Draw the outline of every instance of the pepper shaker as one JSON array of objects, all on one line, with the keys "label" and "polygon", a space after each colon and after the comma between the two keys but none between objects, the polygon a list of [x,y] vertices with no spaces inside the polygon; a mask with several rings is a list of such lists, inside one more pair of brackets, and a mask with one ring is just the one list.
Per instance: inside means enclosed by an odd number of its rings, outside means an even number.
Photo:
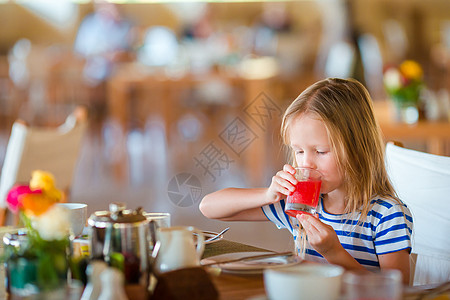
[{"label": "pepper shaker", "polygon": [[124,290],[124,276],[122,272],[117,269],[113,267],[107,267],[100,275],[101,282],[102,284],[102,288],[100,296],[99,295],[98,300],[128,300],[128,299]]},{"label": "pepper shaker", "polygon": [[86,273],[88,277],[88,283],[85,288],[80,300],[97,300],[102,290],[102,283],[100,277],[101,273],[108,268],[106,263],[102,261],[93,261],[87,266]]}]

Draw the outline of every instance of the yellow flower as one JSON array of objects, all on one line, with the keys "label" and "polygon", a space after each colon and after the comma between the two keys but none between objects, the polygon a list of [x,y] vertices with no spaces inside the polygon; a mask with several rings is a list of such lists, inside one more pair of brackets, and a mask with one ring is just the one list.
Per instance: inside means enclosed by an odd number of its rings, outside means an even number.
[{"label": "yellow flower", "polygon": [[423,71],[420,65],[416,62],[412,60],[405,60],[400,66],[400,71],[406,79],[411,80],[419,80],[421,79],[423,75]]},{"label": "yellow flower", "polygon": [[30,188],[33,190],[39,189],[49,197],[56,200],[56,201],[60,201],[62,194],[56,187],[55,185],[55,181],[53,176],[51,173],[39,170],[36,170],[32,172],[32,177],[30,181]]},{"label": "yellow flower", "polygon": [[30,187],[32,190],[39,189],[44,190],[48,190],[54,188],[54,183],[55,181],[53,176],[51,173],[39,170],[36,170],[32,172],[32,177],[30,181]]}]

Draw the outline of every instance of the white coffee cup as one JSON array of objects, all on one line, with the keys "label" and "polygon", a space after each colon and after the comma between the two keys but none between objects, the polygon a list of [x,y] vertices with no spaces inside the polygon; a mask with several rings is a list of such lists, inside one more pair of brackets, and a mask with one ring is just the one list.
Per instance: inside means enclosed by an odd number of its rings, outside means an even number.
[{"label": "white coffee cup", "polygon": [[66,208],[70,211],[70,219],[71,229],[73,233],[74,236],[76,237],[81,235],[86,224],[87,214],[87,204],[81,203],[58,203],[58,206],[59,205]]}]

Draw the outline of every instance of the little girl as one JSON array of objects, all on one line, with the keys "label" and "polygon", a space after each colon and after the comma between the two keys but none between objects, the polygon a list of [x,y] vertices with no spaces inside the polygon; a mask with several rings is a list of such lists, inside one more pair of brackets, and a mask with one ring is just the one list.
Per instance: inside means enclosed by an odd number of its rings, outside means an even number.
[{"label": "little girl", "polygon": [[[268,188],[243,189],[229,188],[206,195],[200,205],[200,210],[206,217],[220,220],[253,221],[270,220],[280,228],[287,228],[297,238],[295,229],[300,223],[307,235],[306,260],[327,262],[343,266],[346,270],[369,269],[396,269],[401,270],[405,284],[409,282],[409,254],[411,250],[412,219],[410,211],[397,197],[387,175],[384,162],[384,146],[379,127],[373,114],[372,101],[365,87],[355,80],[333,79],[321,80],[308,88],[287,108],[283,118],[281,132],[284,142],[292,151],[293,158],[292,165],[286,164],[281,171],[277,172]],[[312,168],[319,171],[322,175],[321,194],[316,216],[300,214],[295,218],[290,218],[284,211],[286,197],[294,192],[297,181],[294,176],[296,166]]]}]

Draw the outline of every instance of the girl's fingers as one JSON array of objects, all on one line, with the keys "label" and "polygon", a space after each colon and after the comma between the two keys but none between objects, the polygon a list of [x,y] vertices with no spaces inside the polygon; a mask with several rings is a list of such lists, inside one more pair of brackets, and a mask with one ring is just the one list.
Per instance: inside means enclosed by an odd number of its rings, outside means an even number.
[{"label": "girl's fingers", "polygon": [[312,234],[314,235],[319,233],[319,229],[316,226],[315,220],[316,221],[317,221],[315,218],[306,214],[299,214],[298,213],[297,218],[307,232],[307,234]]},{"label": "girl's fingers", "polygon": [[293,186],[288,182],[287,181],[276,176],[273,176],[271,185],[269,187],[268,192],[275,197],[282,197],[280,198],[281,200],[284,196],[285,195],[287,196],[293,193],[290,191],[293,190]]},{"label": "girl's fingers", "polygon": [[273,192],[278,193],[289,196],[290,195],[295,191],[295,186],[297,183],[297,181],[291,172],[293,171],[295,175],[295,170],[289,165],[285,165],[283,170],[277,172],[275,176],[273,176],[271,186],[268,188]]},{"label": "girl's fingers", "polygon": [[[277,176],[274,176],[274,182],[282,189],[286,192],[285,195],[289,195],[290,194],[295,190],[295,186],[287,179],[286,179],[284,175],[279,175],[277,172]],[[281,189],[280,192],[282,192]]]},{"label": "girl's fingers", "polygon": [[293,175],[296,173],[295,169],[290,165],[289,164],[285,164],[283,167],[283,171],[287,172]]},{"label": "girl's fingers", "polygon": [[292,185],[296,185],[297,183],[297,181],[293,174],[290,173],[283,170],[278,172],[277,173],[275,176],[283,179],[289,181]]},{"label": "girl's fingers", "polygon": [[288,186],[284,186],[281,184],[277,182],[276,181],[274,188],[275,191],[284,195],[286,195],[288,196],[292,194],[292,189]]},{"label": "girl's fingers", "polygon": [[285,164],[283,168],[284,173],[288,176],[287,177],[286,179],[290,181],[293,185],[297,184],[297,179],[295,177],[296,170],[290,165],[289,164]]},{"label": "girl's fingers", "polygon": [[324,229],[325,224],[320,221],[318,217],[309,215],[305,214],[303,214],[300,216],[308,221],[311,225],[312,226],[318,231],[322,231],[322,229]]}]

